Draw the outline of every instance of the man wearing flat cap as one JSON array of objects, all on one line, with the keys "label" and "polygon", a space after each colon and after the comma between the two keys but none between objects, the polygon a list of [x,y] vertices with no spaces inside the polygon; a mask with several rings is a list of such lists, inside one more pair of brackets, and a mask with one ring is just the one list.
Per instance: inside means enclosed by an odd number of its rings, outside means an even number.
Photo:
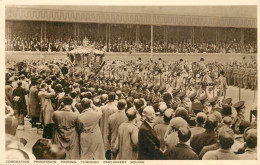
[{"label": "man wearing flat cap", "polygon": [[189,140],[191,136],[191,132],[189,128],[189,127],[185,126],[187,127],[180,127],[178,131],[178,135],[179,141],[173,148],[166,151],[164,155],[165,158],[169,160],[198,160],[198,156],[197,155],[187,143]]}]

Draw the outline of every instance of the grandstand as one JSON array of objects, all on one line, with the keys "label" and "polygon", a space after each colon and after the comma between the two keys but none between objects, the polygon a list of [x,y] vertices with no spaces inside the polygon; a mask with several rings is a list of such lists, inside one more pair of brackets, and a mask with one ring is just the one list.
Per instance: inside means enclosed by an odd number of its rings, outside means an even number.
[{"label": "grandstand", "polygon": [[196,6],[184,6],[186,7],[174,6],[169,7],[133,6],[115,7],[109,6],[47,6],[16,6],[8,5],[6,9],[6,51],[31,51],[54,52],[63,52],[69,49],[73,49],[77,46],[82,44],[83,39],[87,37],[96,49],[106,49],[107,52],[128,52],[133,53],[137,52],[148,53],[211,53],[257,53],[257,48],[256,44],[257,36],[256,34],[257,30],[256,6],[213,6]]}]

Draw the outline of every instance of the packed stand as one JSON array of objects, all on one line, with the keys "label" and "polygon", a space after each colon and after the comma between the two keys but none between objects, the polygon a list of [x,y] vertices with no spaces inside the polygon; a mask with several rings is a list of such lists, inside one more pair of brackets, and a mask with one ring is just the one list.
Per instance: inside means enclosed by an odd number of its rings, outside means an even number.
[{"label": "packed stand", "polygon": [[[153,41],[153,52],[164,53],[162,52],[175,53],[257,53],[257,47],[256,42],[253,42],[242,44],[238,41],[233,40],[227,41],[222,41],[217,43],[213,42],[196,42],[192,43],[191,41],[178,41],[169,40],[167,44],[159,41]],[[58,39],[52,39],[55,37],[50,36],[45,39],[41,39],[38,33],[34,36],[26,36],[14,35],[11,40],[6,40],[6,50],[13,51],[31,51],[54,52],[63,52],[74,49],[78,46],[82,46],[83,43],[79,40],[73,39],[70,37]],[[114,38],[110,41],[95,39],[90,38],[90,44],[94,45],[95,49],[101,50],[105,47],[107,47],[107,51],[114,52],[151,52],[151,41],[149,40],[140,41],[138,42],[134,40],[123,40],[119,38]]]}]

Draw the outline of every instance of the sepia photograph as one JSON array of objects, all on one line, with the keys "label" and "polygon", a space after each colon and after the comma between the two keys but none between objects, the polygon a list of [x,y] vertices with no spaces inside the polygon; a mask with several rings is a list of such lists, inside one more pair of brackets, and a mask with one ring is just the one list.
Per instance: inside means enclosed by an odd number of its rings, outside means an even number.
[{"label": "sepia photograph", "polygon": [[130,6],[106,5],[33,5],[29,3],[25,5],[4,4],[4,41],[5,125],[4,158],[7,163],[96,163],[144,164],[146,160],[217,160],[257,160],[257,99],[258,94],[257,49],[257,5],[206,5],[175,6],[171,5],[134,5]]}]

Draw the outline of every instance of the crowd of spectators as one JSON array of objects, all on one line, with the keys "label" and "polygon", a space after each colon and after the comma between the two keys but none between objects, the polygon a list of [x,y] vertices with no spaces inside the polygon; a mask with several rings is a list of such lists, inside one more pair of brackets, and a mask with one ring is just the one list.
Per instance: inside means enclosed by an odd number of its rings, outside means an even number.
[{"label": "crowd of spectators", "polygon": [[[234,40],[229,41],[211,42],[192,42],[188,40],[180,41],[169,40],[169,42],[165,43],[161,41],[155,40],[153,43],[153,52],[183,53],[257,53],[257,47],[256,42],[252,42],[243,44],[238,41]],[[54,37],[42,38],[38,35],[33,36],[25,36],[27,37],[19,36],[14,36],[10,39],[6,39],[5,43],[7,51],[32,51],[55,52],[63,52],[67,50],[71,50],[78,46],[82,46],[82,40],[76,40],[73,38],[52,39]],[[137,42],[133,40],[129,40],[127,41],[120,38],[114,38],[109,41],[102,40],[96,39],[90,39],[90,44],[93,45],[97,49],[102,50],[106,46],[109,52],[151,52],[151,40],[144,40]]]}]

